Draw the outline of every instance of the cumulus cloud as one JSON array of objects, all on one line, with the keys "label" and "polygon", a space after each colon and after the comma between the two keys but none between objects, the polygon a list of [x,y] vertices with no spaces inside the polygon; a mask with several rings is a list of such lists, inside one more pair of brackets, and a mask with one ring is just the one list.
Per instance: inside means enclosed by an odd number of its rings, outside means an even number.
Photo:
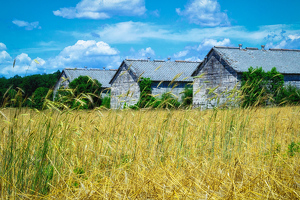
[{"label": "cumulus cloud", "polygon": [[1,51],[0,54],[0,63],[3,63],[8,61],[11,60],[11,56],[5,51]]},{"label": "cumulus cloud", "polygon": [[192,1],[186,5],[184,11],[177,7],[176,11],[178,15],[186,17],[189,21],[191,23],[197,24],[203,26],[215,27],[216,26],[226,26],[230,25],[227,14],[223,12],[221,12],[220,5],[217,1],[218,0],[194,0]]},{"label": "cumulus cloud", "polygon": [[7,49],[5,44],[4,43],[0,43],[0,66],[8,63],[8,62],[12,60],[11,56],[6,52],[8,51],[4,51]]},{"label": "cumulus cloud", "polygon": [[289,31],[283,30],[280,31],[282,32],[275,32],[275,31],[269,34],[266,38],[266,48],[270,48],[287,49],[300,49],[300,36],[298,33],[294,34],[289,33]]},{"label": "cumulus cloud", "polygon": [[59,55],[54,58],[49,59],[47,64],[53,68],[59,68],[72,67],[70,68],[78,67],[82,67],[86,66],[92,68],[96,68],[105,67],[110,68],[117,67],[120,63],[120,59],[119,52],[117,49],[110,47],[107,43],[103,42],[97,42],[94,40],[90,40],[86,41],[82,40],[78,40],[74,45],[66,47],[59,53]]},{"label": "cumulus cloud", "polygon": [[34,60],[35,59],[31,59],[28,55],[29,54],[23,53],[19,54],[16,58],[15,57],[16,61],[14,68],[13,65],[14,59],[12,59],[10,55],[6,52],[6,60],[3,62],[1,62],[1,52],[0,55],[0,74],[8,76],[13,76],[17,74],[20,75],[25,75],[37,73],[41,73],[46,72],[44,67],[46,62],[42,59],[37,57],[38,58],[34,58],[40,63],[38,64],[32,60]]},{"label": "cumulus cloud", "polygon": [[0,52],[2,50],[6,50],[7,49],[5,44],[0,42]]},{"label": "cumulus cloud", "polygon": [[149,48],[139,50],[138,55],[142,57],[156,56],[155,55],[155,54],[154,50],[150,47],[147,47]]},{"label": "cumulus cloud", "polygon": [[41,26],[39,26],[39,22],[38,21],[34,22],[28,22],[20,20],[14,20],[11,22],[19,27],[24,27],[26,31],[27,30],[32,30],[38,28],[36,29],[41,29]]},{"label": "cumulus cloud", "polygon": [[[111,47],[106,43],[101,41],[99,42],[92,40],[78,40],[74,45],[68,46],[63,49],[57,56],[45,60],[39,57],[32,59],[28,54],[24,53],[19,54],[16,58],[16,64],[13,68],[13,63],[14,59],[5,51],[0,52],[0,74],[7,76],[12,76],[16,74],[20,75],[40,73],[51,73],[54,71],[68,67],[73,68],[81,68],[85,66],[92,68],[100,68],[105,67],[109,69],[116,68],[121,64],[121,60],[117,49]],[[143,54],[151,53],[151,47],[149,50],[148,48],[140,52]]]},{"label": "cumulus cloud", "polygon": [[191,46],[186,46],[184,50],[174,54],[173,57],[176,59],[181,59],[189,61],[199,61],[203,60],[203,59],[212,47],[217,46],[230,46],[231,44],[230,39],[226,38],[225,39],[218,41],[214,39],[204,39],[199,45]]},{"label": "cumulus cloud", "polygon": [[218,41],[214,39],[207,39],[203,40],[201,44],[197,47],[197,51],[206,50],[212,48],[214,46],[226,46],[230,45],[230,39],[226,38],[221,41]]},{"label": "cumulus cloud", "polygon": [[295,40],[300,39],[300,35],[296,34],[297,35],[289,35],[288,38],[292,40]]},{"label": "cumulus cloud", "polygon": [[143,15],[146,11],[145,4],[144,0],[81,0],[75,7],[63,8],[58,9],[60,10],[53,11],[54,15],[59,16],[70,19],[76,18],[97,19],[107,19],[112,17],[116,15],[125,16],[138,16]]},{"label": "cumulus cloud", "polygon": [[176,58],[181,58],[186,56],[189,52],[189,50],[183,50],[185,51],[181,51],[179,52],[174,54],[173,57]]},{"label": "cumulus cloud", "polygon": [[147,48],[144,49],[144,48],[137,51],[135,49],[131,48],[130,53],[126,56],[125,57],[129,59],[143,59],[154,58],[155,54],[155,52],[151,47],[147,47]]}]

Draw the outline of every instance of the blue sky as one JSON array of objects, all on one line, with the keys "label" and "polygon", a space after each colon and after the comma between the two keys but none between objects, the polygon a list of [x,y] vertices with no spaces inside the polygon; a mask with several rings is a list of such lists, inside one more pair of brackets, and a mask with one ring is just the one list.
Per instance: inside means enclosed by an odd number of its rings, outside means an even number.
[{"label": "blue sky", "polygon": [[[172,60],[202,60],[212,46],[236,46],[240,43],[245,47],[259,47],[263,44],[268,48],[283,48],[300,49],[300,17],[299,10],[300,0],[254,0],[250,1],[242,0],[238,1],[228,0],[138,0],[42,0],[30,0],[24,1],[16,0],[2,1],[0,8],[0,76],[10,77],[17,74],[22,76],[39,73],[51,73],[66,67],[79,68],[86,66],[90,68],[118,68],[122,60],[128,58],[145,59],[149,57],[153,59],[166,59],[170,56]],[[15,58],[17,63],[13,69],[12,65]],[[39,63],[34,62],[35,58]]]}]

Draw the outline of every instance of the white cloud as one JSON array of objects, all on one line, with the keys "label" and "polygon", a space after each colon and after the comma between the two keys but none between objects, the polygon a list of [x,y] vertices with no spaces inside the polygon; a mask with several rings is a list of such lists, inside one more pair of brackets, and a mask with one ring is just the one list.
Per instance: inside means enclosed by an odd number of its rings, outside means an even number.
[{"label": "white cloud", "polygon": [[224,40],[220,41],[218,41],[214,39],[207,39],[203,40],[203,42],[198,46],[197,51],[201,51],[201,50],[209,48],[209,49],[213,47],[214,46],[226,46],[230,45],[230,39],[226,38]]},{"label": "white cloud", "polygon": [[300,35],[298,34],[291,34],[286,31],[283,30],[279,33],[273,32],[272,34],[268,35],[267,40],[266,48],[270,48],[285,49],[300,49]]},{"label": "white cloud", "polygon": [[[37,73],[46,72],[44,69],[45,64],[46,62],[42,59],[37,57],[36,60],[38,60],[39,64],[38,64],[31,59],[26,53],[22,53],[15,58],[16,60],[15,66],[13,67],[14,58],[13,60],[10,55],[6,52],[8,56],[5,62],[0,63],[0,74],[3,74],[9,76],[13,76],[17,74],[20,75],[25,75]],[[0,59],[1,61],[1,57]]]},{"label": "white cloud", "polygon": [[226,26],[230,25],[227,14],[223,12],[221,12],[220,5],[217,1],[218,0],[194,0],[185,6],[185,10],[182,11],[180,8],[177,8],[176,11],[178,15],[186,17],[189,21],[191,23],[200,24],[198,25],[205,26],[213,27],[218,26]]},{"label": "white cloud", "polygon": [[[74,45],[68,46],[63,49],[57,56],[45,60],[39,57],[32,59],[28,54],[24,53],[19,54],[16,58],[16,63],[13,68],[13,60],[9,54],[5,51],[0,52],[0,74],[8,76],[14,76],[15,74],[22,75],[26,75],[38,73],[47,73],[52,72],[58,69],[69,67],[74,68],[78,67],[79,68],[86,66],[90,68],[100,68],[105,67],[109,69],[118,67],[121,63],[121,59],[119,55],[119,51],[116,49],[111,47],[106,43],[101,41],[99,42],[92,40],[78,40]],[[140,52],[143,54],[152,53],[151,49],[147,48]]]},{"label": "white cloud", "polygon": [[174,58],[178,58],[185,57],[189,52],[189,50],[183,50],[185,51],[181,51],[179,52],[174,54],[173,56]]},{"label": "white cloud", "polygon": [[0,50],[6,50],[7,49],[5,44],[0,42]]},{"label": "white cloud", "polygon": [[29,54],[22,53],[16,57],[16,62],[24,64],[29,65],[31,61],[31,58],[27,55]]},{"label": "white cloud", "polygon": [[5,51],[1,51],[0,54],[0,63],[3,63],[8,61],[11,60],[11,56]]},{"label": "white cloud", "polygon": [[[116,43],[130,43],[143,41],[145,39],[167,39],[168,35],[170,35],[169,31],[167,30],[162,26],[155,25],[146,23],[128,21],[110,25],[107,25],[102,28],[98,30],[93,31],[93,34],[96,34],[100,36],[101,40],[102,40],[111,44]],[[77,38],[92,38],[91,33],[80,33],[74,32],[73,35]]]},{"label": "white cloud", "polygon": [[110,68],[118,66],[120,63],[120,58],[118,50],[111,47],[105,42],[97,42],[93,40],[83,41],[85,40],[78,40],[76,44],[64,48],[59,54],[59,55],[54,58],[49,59],[47,65],[53,68],[78,67],[82,67],[86,66],[90,68],[96,68],[105,67]]},{"label": "white cloud", "polygon": [[150,47],[147,47],[149,48],[139,50],[138,54],[142,57],[155,56],[155,54],[154,50]]},{"label": "white cloud", "polygon": [[201,61],[213,46],[230,46],[231,42],[230,43],[230,39],[226,38],[225,39],[218,41],[214,39],[204,39],[199,45],[191,46],[186,46],[184,50],[174,54],[173,57],[176,59],[183,59],[189,61]]},{"label": "white cloud", "polygon": [[150,58],[154,58],[155,54],[155,51],[150,47],[146,47],[148,48],[137,50],[139,51],[135,51],[135,49],[131,48],[129,54],[126,55],[125,58],[132,59],[148,59],[150,56]]},{"label": "white cloud", "polygon": [[72,34],[74,38],[87,40],[96,38],[91,35],[91,33],[100,37],[102,41],[104,41],[110,44],[129,44],[143,42],[146,40],[158,40],[182,42],[193,42],[198,43],[208,38],[218,40],[221,38],[228,38],[232,41],[238,41],[238,43],[242,43],[246,42],[255,44],[256,45],[260,45],[269,41],[273,33],[277,35],[280,34],[283,29],[286,30],[289,35],[295,35],[299,33],[299,30],[292,30],[296,28],[288,25],[283,25],[261,26],[257,30],[251,31],[242,26],[196,28],[179,31],[168,25],[158,25],[150,23],[135,22],[129,21],[109,25],[87,32],[63,32],[68,35]]},{"label": "white cloud", "polygon": [[26,31],[27,30],[32,30],[36,28],[39,29],[41,29],[41,26],[39,26],[39,22],[38,21],[29,23],[29,22],[24,21],[20,20],[14,20],[11,22],[19,27],[24,27]]},{"label": "white cloud", "polygon": [[295,40],[300,39],[300,35],[296,34],[297,35],[289,35],[288,38],[292,39],[290,40]]},{"label": "white cloud", "polygon": [[82,0],[75,6],[77,7],[62,8],[58,10],[53,11],[54,15],[59,16],[70,19],[76,18],[97,19],[106,19],[116,15],[125,16],[138,16],[143,15],[146,11],[145,4],[144,0]]}]

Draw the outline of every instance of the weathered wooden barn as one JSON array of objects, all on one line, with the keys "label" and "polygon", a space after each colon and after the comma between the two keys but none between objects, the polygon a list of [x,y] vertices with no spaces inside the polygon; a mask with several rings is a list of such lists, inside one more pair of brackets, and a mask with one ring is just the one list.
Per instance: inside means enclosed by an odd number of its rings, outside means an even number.
[{"label": "weathered wooden barn", "polygon": [[[116,73],[110,82],[111,86],[111,108],[116,109],[123,108],[125,104],[128,106],[136,104],[138,102],[140,95],[140,88],[138,82],[140,77],[150,78],[152,81],[152,95],[160,95],[167,92],[171,92],[176,96],[180,97],[186,85],[193,82],[191,75],[200,63],[200,62],[177,61],[143,60],[133,60],[127,59],[122,62]],[[175,85],[170,85],[172,79],[177,87],[171,88]]]},{"label": "weathered wooden barn", "polygon": [[[194,90],[193,103],[193,107],[211,108],[223,103],[226,101],[226,95],[224,96],[220,95],[219,99],[208,100],[211,96],[209,93],[209,89],[216,88],[215,93],[220,94],[227,90],[232,90],[236,85],[239,86],[241,81],[242,73],[248,71],[248,67],[262,67],[264,71],[270,71],[274,66],[281,73],[284,75],[284,80],[286,85],[289,84],[300,88],[300,50],[276,49],[272,49],[266,50],[263,44],[261,49],[255,48],[247,48],[243,49],[241,44],[239,47],[213,47],[202,62],[193,73],[194,79],[193,92]],[[204,74],[202,78],[196,77],[202,74]]]},{"label": "weathered wooden barn", "polygon": [[99,81],[102,85],[103,92],[102,94],[102,98],[110,89],[110,85],[109,83],[112,78],[116,72],[116,70],[108,70],[102,69],[104,70],[99,69],[79,68],[65,68],[62,72],[60,77],[54,88],[54,97],[57,92],[58,89],[62,87],[64,88],[68,88],[69,83],[80,76],[88,76]]}]

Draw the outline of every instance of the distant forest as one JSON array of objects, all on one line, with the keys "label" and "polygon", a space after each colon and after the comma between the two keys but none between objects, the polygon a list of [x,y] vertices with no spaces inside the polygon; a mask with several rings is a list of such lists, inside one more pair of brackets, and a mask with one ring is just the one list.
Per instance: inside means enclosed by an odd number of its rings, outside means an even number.
[{"label": "distant forest", "polygon": [[0,77],[0,103],[3,99],[3,97],[8,91],[8,89],[17,91],[21,89],[23,93],[23,97],[31,97],[34,92],[35,92],[37,88],[41,87],[50,89],[53,88],[60,76],[61,72],[58,70],[57,72],[50,74],[41,74],[33,75],[22,77],[18,75],[13,76],[15,77],[10,78]]}]

